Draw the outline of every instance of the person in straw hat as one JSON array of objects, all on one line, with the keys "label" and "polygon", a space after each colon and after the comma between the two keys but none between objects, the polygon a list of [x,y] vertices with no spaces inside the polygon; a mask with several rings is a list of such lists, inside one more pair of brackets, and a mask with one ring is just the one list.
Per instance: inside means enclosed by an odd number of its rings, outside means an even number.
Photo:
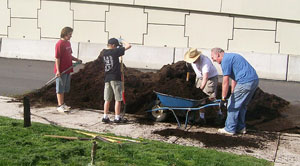
[{"label": "person in straw hat", "polygon": [[[196,78],[195,83],[196,88],[200,88],[204,93],[208,95],[210,100],[212,100],[212,101],[216,99],[217,91],[218,78],[218,74],[217,70],[209,58],[202,54],[201,52],[194,48],[190,48],[185,54],[184,57],[184,61],[191,64],[191,65],[193,69],[196,74]],[[205,123],[205,114],[202,110],[200,113],[200,123]]]}]

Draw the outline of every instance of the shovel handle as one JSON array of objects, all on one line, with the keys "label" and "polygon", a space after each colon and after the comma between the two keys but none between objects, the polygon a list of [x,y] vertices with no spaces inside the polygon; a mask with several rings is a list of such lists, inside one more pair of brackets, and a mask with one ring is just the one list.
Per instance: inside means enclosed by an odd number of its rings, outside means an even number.
[{"label": "shovel handle", "polygon": [[190,73],[188,72],[187,71],[186,80],[187,81],[189,81],[189,77]]},{"label": "shovel handle", "polygon": [[[75,63],[71,66],[61,73],[61,75],[65,74],[65,73],[79,64],[81,64],[81,62],[77,62]],[[57,78],[59,77],[57,76],[54,77],[48,81],[45,85],[49,85],[50,84]]]}]

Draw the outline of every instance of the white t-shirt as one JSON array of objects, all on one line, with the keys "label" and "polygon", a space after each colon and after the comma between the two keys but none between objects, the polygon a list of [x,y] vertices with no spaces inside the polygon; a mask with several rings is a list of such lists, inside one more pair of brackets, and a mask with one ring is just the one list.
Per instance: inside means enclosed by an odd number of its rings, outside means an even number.
[{"label": "white t-shirt", "polygon": [[208,78],[211,78],[217,76],[218,74],[217,70],[211,61],[208,57],[202,54],[201,54],[199,59],[197,59],[197,61],[191,64],[193,68],[194,72],[195,71],[197,79],[198,78],[202,78],[204,73],[208,73]]}]

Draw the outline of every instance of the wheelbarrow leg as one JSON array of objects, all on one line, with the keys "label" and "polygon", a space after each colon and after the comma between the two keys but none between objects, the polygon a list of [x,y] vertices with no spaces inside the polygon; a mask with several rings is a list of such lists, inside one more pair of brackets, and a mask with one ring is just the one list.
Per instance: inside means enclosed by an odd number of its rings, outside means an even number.
[{"label": "wheelbarrow leg", "polygon": [[191,109],[187,110],[185,124],[185,130],[187,126],[189,113],[191,110],[189,110]]},{"label": "wheelbarrow leg", "polygon": [[173,114],[176,119],[179,129],[181,126],[181,125],[174,111],[175,110],[170,109],[168,110],[172,111]]}]

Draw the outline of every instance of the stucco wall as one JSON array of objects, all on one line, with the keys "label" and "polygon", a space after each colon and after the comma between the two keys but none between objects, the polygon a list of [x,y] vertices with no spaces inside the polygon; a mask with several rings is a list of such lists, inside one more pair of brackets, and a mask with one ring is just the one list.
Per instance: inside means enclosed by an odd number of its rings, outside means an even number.
[{"label": "stucco wall", "polygon": [[44,0],[0,0],[0,37],[32,39],[38,40],[59,38],[60,30],[65,26],[70,26],[74,28],[73,41],[79,42],[105,43],[109,38],[121,36],[132,43],[147,46],[178,47],[188,47],[209,48],[217,46],[221,47],[227,50],[277,54],[287,54],[300,55],[300,40],[297,39],[300,34],[300,1],[294,0],[267,0],[263,1],[255,0],[246,0],[242,1],[236,0],[191,0],[187,2],[183,0],[110,0],[83,0],[79,1],[71,0],[66,1]]}]

